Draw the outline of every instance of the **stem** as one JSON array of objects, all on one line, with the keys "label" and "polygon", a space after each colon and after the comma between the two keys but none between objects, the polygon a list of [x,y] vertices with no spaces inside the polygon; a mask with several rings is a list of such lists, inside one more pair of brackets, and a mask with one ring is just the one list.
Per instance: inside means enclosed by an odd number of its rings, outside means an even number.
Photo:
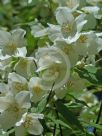
[{"label": "stem", "polygon": [[61,125],[59,124],[60,131],[60,135],[63,136],[62,129]]},{"label": "stem", "polygon": [[54,126],[53,136],[56,136],[56,123]]},{"label": "stem", "polygon": [[[100,107],[98,115],[96,122],[96,124],[98,124],[100,120],[102,109],[102,99],[101,102]],[[96,136],[96,128],[94,128],[93,132],[95,135]],[[102,95],[102,94],[101,93],[101,95]]]},{"label": "stem", "polygon": [[46,104],[48,104],[52,93],[53,92],[53,88],[55,84],[55,81],[52,85],[52,87],[49,94],[47,98],[47,100]]}]

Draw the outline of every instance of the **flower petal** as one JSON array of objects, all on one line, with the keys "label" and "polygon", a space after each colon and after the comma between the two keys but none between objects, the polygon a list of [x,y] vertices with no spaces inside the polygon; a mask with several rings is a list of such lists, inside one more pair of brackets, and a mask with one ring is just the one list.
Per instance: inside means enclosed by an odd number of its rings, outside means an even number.
[{"label": "flower petal", "polygon": [[4,111],[4,112],[0,114],[0,124],[4,131],[9,129],[14,126],[17,120],[17,119],[14,113],[9,111]]},{"label": "flower petal", "polygon": [[15,98],[17,102],[22,108],[26,108],[26,109],[30,108],[31,104],[30,103],[30,93],[28,91],[25,91],[18,93]]},{"label": "flower petal", "polygon": [[28,129],[28,132],[31,134],[37,135],[41,135],[43,131],[43,128],[40,122],[38,121],[40,120],[35,119],[34,118],[33,123]]},{"label": "flower petal", "polygon": [[61,25],[64,23],[73,23],[74,22],[74,18],[70,11],[70,9],[66,7],[59,7],[56,12],[56,18],[57,22]]},{"label": "flower petal", "polygon": [[0,31],[0,48],[3,48],[4,45],[5,47],[11,38],[11,34],[8,32],[1,30]]},{"label": "flower petal", "polygon": [[21,126],[15,127],[15,136],[25,136],[26,134],[26,130],[22,124]]}]

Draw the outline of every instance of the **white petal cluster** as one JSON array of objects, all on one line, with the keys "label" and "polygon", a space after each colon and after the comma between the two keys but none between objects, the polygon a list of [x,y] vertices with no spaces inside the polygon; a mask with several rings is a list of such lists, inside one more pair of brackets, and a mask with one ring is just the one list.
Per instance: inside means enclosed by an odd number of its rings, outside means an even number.
[{"label": "white petal cluster", "polygon": [[[43,130],[43,128],[39,120],[39,119],[43,119],[43,114],[35,114],[30,112],[32,101],[35,103],[40,100],[43,95],[43,94],[38,97],[39,93],[35,86],[35,95],[33,90],[31,85],[32,85],[31,81],[33,77],[36,73],[36,61],[34,57],[27,57],[26,41],[24,37],[26,33],[25,30],[19,28],[14,30],[10,32],[5,32],[7,31],[0,30],[0,76],[1,80],[0,85],[0,127],[3,131],[1,132],[7,131],[13,127],[15,128],[15,135],[19,136],[23,136],[26,132],[31,134],[38,135],[42,134]],[[23,124],[21,123],[20,125],[19,123],[20,120],[23,120]],[[18,130],[22,130],[21,129],[23,130],[18,132]],[[24,128],[22,128],[22,125],[23,125]],[[19,125],[20,126],[16,125],[17,124],[19,124]],[[37,81],[36,78],[35,81]],[[26,116],[24,115],[27,114]]]},{"label": "white petal cluster", "polygon": [[[32,112],[32,108],[39,103],[42,98],[47,95],[52,91],[54,95],[57,99],[65,97],[68,89],[71,93],[84,90],[89,82],[86,80],[82,80],[76,72],[72,72],[78,67],[83,68],[87,63],[87,65],[91,63],[94,65],[96,56],[102,49],[102,33],[97,33],[91,29],[95,27],[96,23],[96,19],[101,17],[99,14],[99,9],[97,6],[93,7],[82,6],[81,10],[78,9],[80,5],[79,0],[69,0],[67,3],[63,1],[59,1],[60,7],[57,8],[55,14],[57,24],[52,24],[48,23],[48,27],[46,28],[40,23],[35,19],[35,24],[31,26],[31,34],[35,37],[41,37],[47,36],[51,43],[47,43],[33,52],[33,55],[28,55],[27,44],[25,36],[26,31],[20,28],[8,32],[0,29],[0,92],[0,127],[3,131],[7,131],[13,127],[14,127],[15,133],[16,136],[25,136],[27,133],[35,135],[41,135],[43,132],[43,127],[40,120],[44,118],[44,114],[36,113]],[[89,92],[88,94],[81,96],[80,100],[87,101],[91,96]],[[94,21],[93,26],[90,26],[91,18]],[[93,102],[89,102],[89,107],[91,104]]]}]

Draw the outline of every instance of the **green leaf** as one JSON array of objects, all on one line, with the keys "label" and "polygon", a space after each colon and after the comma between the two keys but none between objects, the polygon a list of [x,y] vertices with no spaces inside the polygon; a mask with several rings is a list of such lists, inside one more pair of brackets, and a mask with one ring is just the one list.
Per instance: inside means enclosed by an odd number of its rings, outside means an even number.
[{"label": "green leaf", "polygon": [[96,74],[95,72],[94,74],[95,70],[89,71],[92,69],[90,68],[84,68],[82,69],[75,69],[76,73],[77,71],[79,75],[81,78],[87,79],[90,83],[94,84],[98,84],[98,80],[96,76]]},{"label": "green leaf", "polygon": [[57,101],[56,102],[56,107],[59,113],[64,117],[68,124],[75,126],[82,131],[84,131],[82,126],[78,119],[77,118],[65,105],[59,100]]},{"label": "green leaf", "polygon": [[91,73],[95,74],[97,71],[97,67],[96,67],[92,65],[89,65],[85,66],[85,69],[90,73]]},{"label": "green leaf", "polygon": [[54,123],[55,124],[59,126],[60,125],[66,128],[71,129],[72,129],[69,125],[62,121],[63,120],[56,119],[50,116],[47,117],[52,120]]},{"label": "green leaf", "polygon": [[41,113],[41,111],[42,113],[45,108],[47,103],[47,99],[48,95],[46,95],[39,103],[37,107],[37,112]]},{"label": "green leaf", "polygon": [[55,120],[57,125],[59,125],[59,124],[64,127],[67,127],[68,129],[72,129],[69,125],[60,120]]},{"label": "green leaf", "polygon": [[67,94],[70,96],[74,99],[76,103],[79,103],[83,105],[88,107],[87,103],[83,102],[85,101],[79,100],[72,95],[71,94]]}]

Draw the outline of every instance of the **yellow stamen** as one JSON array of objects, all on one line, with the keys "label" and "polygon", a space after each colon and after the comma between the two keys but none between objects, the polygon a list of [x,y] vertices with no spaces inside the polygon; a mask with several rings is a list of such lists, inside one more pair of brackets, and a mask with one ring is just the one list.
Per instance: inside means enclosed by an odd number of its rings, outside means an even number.
[{"label": "yellow stamen", "polygon": [[27,84],[24,84],[17,82],[14,84],[14,88],[19,92],[25,90],[27,90]]},{"label": "yellow stamen", "polygon": [[34,86],[32,89],[32,91],[38,95],[39,96],[41,94],[42,90],[40,87],[41,86]]},{"label": "yellow stamen", "polygon": [[80,43],[86,43],[87,41],[87,37],[85,35],[81,35],[78,40]]},{"label": "yellow stamen", "polygon": [[28,64],[28,61],[24,59],[22,59],[20,63],[20,67],[26,69]]},{"label": "yellow stamen", "polygon": [[71,33],[72,31],[72,25],[68,23],[67,24],[65,23],[63,24],[61,29],[62,33],[67,34]]},{"label": "yellow stamen", "polygon": [[9,43],[6,47],[6,48],[9,54],[10,51],[10,53],[14,53],[16,51],[17,47],[15,43]]},{"label": "yellow stamen", "polygon": [[26,117],[26,119],[24,123],[23,122],[23,126],[26,128],[30,128],[28,127],[32,126],[32,117]]}]

